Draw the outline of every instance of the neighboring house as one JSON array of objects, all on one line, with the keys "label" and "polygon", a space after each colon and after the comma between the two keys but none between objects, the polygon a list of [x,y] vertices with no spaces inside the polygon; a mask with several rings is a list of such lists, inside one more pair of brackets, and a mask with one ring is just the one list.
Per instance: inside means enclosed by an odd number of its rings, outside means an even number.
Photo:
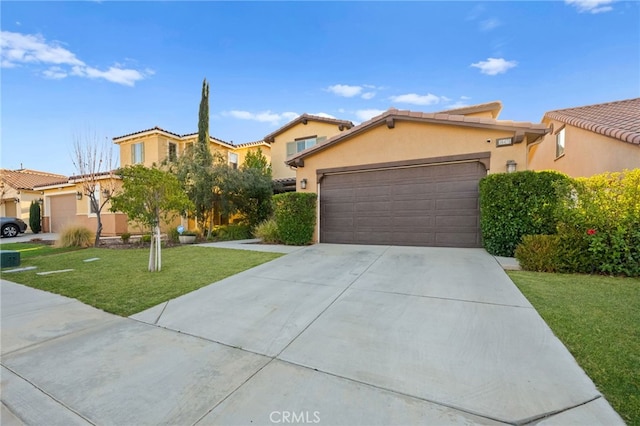
[{"label": "neighboring house", "polygon": [[271,150],[271,161],[273,178],[285,190],[294,190],[295,184],[296,171],[285,164],[286,160],[296,154],[353,127],[353,123],[349,121],[304,114],[264,137],[264,141],[270,144]]},{"label": "neighboring house", "polygon": [[[187,148],[197,142],[198,134],[196,133],[181,135],[157,127],[113,138],[113,142],[119,146],[121,166],[136,164],[143,164],[148,167],[154,164],[159,164],[166,160],[175,161],[182,155]],[[213,155],[221,155],[230,166],[237,167],[243,163],[247,152],[261,150],[265,157],[270,160],[270,145],[262,141],[253,142],[236,145],[210,136],[210,149]]]},{"label": "neighboring house", "polygon": [[39,171],[26,169],[11,170],[5,169],[0,169],[0,191],[1,197],[0,212],[0,216],[9,217],[18,217],[29,223],[29,214],[31,202],[34,200],[42,202],[43,198],[43,192],[36,187],[66,180],[66,176]]},{"label": "neighboring house", "polygon": [[[484,175],[526,169],[528,146],[538,141],[550,131],[545,124],[497,120],[502,105],[499,101],[437,113],[424,113],[391,109],[374,118],[289,157],[285,164],[296,168],[297,191],[318,193],[318,218],[315,240],[324,243],[341,243],[473,247],[481,247],[479,219],[478,182]],[[276,149],[272,147],[272,159],[276,159]]]},{"label": "neighboring house", "polygon": [[574,177],[585,177],[606,172],[615,172],[627,169],[640,168],[640,98],[558,110],[546,112],[541,122],[550,128],[550,133],[537,142],[529,146],[528,159],[528,170],[556,170]]},{"label": "neighboring house", "polygon": [[[72,176],[64,180],[51,184],[39,186],[35,188],[43,194],[43,232],[59,232],[66,226],[71,224],[84,226],[93,231],[97,228],[97,216],[91,205],[89,197],[86,195],[83,183],[87,180],[87,176]],[[129,231],[127,216],[122,213],[114,213],[109,211],[110,206],[108,202],[101,211],[101,220],[103,225],[102,236],[116,236]],[[121,180],[112,172],[105,172],[98,175],[95,193],[97,200],[101,204],[105,196],[114,189],[118,189],[121,185]]]}]

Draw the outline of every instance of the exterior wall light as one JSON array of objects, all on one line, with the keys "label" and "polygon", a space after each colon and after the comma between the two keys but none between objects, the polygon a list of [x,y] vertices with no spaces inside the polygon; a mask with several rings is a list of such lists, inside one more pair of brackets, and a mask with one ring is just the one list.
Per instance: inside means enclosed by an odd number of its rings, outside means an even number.
[{"label": "exterior wall light", "polygon": [[301,189],[306,189],[307,187],[307,179],[305,178],[301,180],[300,185]]},{"label": "exterior wall light", "polygon": [[81,200],[82,198],[82,194],[83,196],[82,192],[78,191],[77,193],[76,191],[76,198],[77,200]]},{"label": "exterior wall light", "polygon": [[508,160],[506,163],[506,169],[507,173],[511,173],[516,172],[517,168],[517,163],[513,160]]}]

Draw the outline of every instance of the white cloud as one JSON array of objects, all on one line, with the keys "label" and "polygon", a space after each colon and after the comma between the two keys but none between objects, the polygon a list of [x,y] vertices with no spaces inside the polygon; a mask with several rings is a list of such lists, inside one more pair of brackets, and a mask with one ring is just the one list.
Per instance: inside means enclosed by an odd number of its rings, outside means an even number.
[{"label": "white cloud", "polygon": [[517,61],[508,61],[502,58],[489,58],[485,61],[481,61],[470,65],[480,69],[481,73],[489,75],[495,75],[503,73],[517,65]]},{"label": "white cloud", "polygon": [[368,120],[385,112],[385,110],[373,109],[365,109],[363,110],[359,110],[355,112],[356,116],[361,120],[364,121]]},{"label": "white cloud", "polygon": [[389,97],[394,102],[401,103],[405,103],[417,105],[431,105],[439,103],[441,100],[441,98],[437,96],[430,93],[424,95],[420,95],[413,93],[401,95]]},{"label": "white cloud", "polygon": [[327,113],[322,112],[318,112],[320,113],[310,114],[316,116],[325,118],[336,119],[336,117]]},{"label": "white cloud", "polygon": [[334,94],[338,96],[350,98],[357,96],[360,96],[362,99],[369,100],[376,96],[377,91],[382,89],[382,87],[377,87],[373,85],[368,84],[358,85],[349,85],[337,84],[327,87],[325,90]]},{"label": "white cloud", "polygon": [[501,21],[496,18],[490,18],[480,22],[479,26],[482,31],[489,31],[498,27],[501,25]]},{"label": "white cloud", "polygon": [[453,109],[463,108],[469,106],[469,104],[463,100],[459,100],[452,104],[447,105],[446,110]]},{"label": "white cloud", "polygon": [[[118,64],[103,71],[97,68],[89,66],[77,57],[74,53],[63,47],[57,41],[48,41],[41,35],[24,34],[6,31],[0,31],[0,63],[3,68],[13,68],[23,65],[49,65],[48,69],[42,72],[43,77],[55,79],[61,79],[71,75],[94,79],[102,79],[122,85],[133,86],[135,82],[143,79],[153,74],[152,70],[139,71],[132,69],[127,69]],[[70,70],[63,68],[67,66]]]},{"label": "white cloud", "polygon": [[565,4],[576,7],[579,13],[588,13],[595,14],[607,12],[613,10],[613,7],[609,5],[612,4],[614,0],[565,0]]},{"label": "white cloud", "polygon": [[346,97],[353,97],[359,95],[362,91],[364,87],[358,86],[345,85],[339,84],[329,86],[326,90],[339,96]]},{"label": "white cloud", "polygon": [[55,79],[61,79],[67,77],[68,73],[62,69],[63,68],[57,66],[53,66],[46,70],[42,73],[46,78]]},{"label": "white cloud", "polygon": [[257,113],[247,112],[249,111],[231,110],[233,111],[223,112],[222,115],[244,120],[249,120],[268,123],[272,125],[277,125],[283,122],[287,122],[296,118],[300,115],[294,112],[274,113],[269,110]]},{"label": "white cloud", "polygon": [[144,79],[146,75],[139,71],[131,69],[125,69],[114,67],[110,67],[108,70],[104,71],[91,67],[85,66],[83,67],[77,66],[72,67],[72,74],[78,76],[93,79],[102,78],[108,81],[129,86],[134,86],[136,81]]},{"label": "white cloud", "polygon": [[469,100],[472,98],[468,96],[460,96],[460,99],[463,100]]}]

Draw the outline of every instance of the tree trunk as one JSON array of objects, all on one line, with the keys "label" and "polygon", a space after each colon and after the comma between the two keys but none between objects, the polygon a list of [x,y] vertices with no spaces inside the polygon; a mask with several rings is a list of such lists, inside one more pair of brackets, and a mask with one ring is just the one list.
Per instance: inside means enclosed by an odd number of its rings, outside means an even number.
[{"label": "tree trunk", "polygon": [[100,212],[98,211],[96,215],[97,219],[97,226],[94,244],[94,247],[98,247],[100,242],[101,233],[103,228]]}]

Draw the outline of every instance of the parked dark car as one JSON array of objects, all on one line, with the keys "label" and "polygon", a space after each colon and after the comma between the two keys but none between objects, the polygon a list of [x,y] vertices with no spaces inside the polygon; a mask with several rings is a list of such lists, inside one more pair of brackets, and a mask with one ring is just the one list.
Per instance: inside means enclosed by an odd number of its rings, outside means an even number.
[{"label": "parked dark car", "polygon": [[27,224],[22,220],[18,218],[14,217],[0,217],[0,228],[2,237],[14,237],[19,235],[19,233],[24,233],[27,228]]}]

